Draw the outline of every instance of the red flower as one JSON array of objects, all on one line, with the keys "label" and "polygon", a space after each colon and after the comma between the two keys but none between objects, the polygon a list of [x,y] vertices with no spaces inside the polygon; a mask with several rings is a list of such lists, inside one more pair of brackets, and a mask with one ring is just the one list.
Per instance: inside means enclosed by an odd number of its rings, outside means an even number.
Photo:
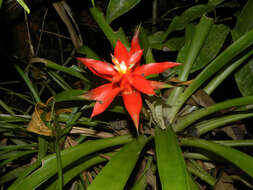
[{"label": "red flower", "polygon": [[96,101],[91,118],[103,112],[110,105],[114,98],[118,95],[122,95],[125,106],[131,117],[134,123],[137,130],[139,125],[139,114],[141,110],[142,106],[142,102],[141,93],[151,95],[155,95],[154,89],[158,89],[163,88],[166,84],[162,82],[146,80],[145,77],[153,74],[157,74],[163,72],[168,69],[179,65],[179,63],[172,62],[168,62],[152,63],[144,65],[140,65],[140,62],[143,51],[140,47],[138,40],[138,30],[133,38],[131,43],[131,47],[130,51],[119,41],[117,42],[112,59],[113,65],[109,63],[87,58],[76,58],[89,68],[92,72],[100,77],[110,81],[110,83],[104,84],[94,89],[83,95],[87,99],[94,100]]}]

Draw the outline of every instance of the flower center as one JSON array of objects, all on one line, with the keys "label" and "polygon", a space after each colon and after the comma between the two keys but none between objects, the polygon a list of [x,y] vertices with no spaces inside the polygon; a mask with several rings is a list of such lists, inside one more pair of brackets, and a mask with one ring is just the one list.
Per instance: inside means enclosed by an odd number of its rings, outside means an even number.
[{"label": "flower center", "polygon": [[123,74],[125,74],[130,68],[127,67],[124,61],[123,60],[120,64],[119,62],[116,57],[115,58],[112,54],[112,61],[115,65],[114,68],[119,72]]}]

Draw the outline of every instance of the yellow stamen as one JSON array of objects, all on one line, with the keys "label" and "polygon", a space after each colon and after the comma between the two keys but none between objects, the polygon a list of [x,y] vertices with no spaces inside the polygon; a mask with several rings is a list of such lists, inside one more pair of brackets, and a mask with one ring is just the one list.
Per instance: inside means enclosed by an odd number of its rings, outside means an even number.
[{"label": "yellow stamen", "polygon": [[124,61],[123,60],[120,64],[119,62],[115,56],[111,55],[112,57],[112,61],[115,65],[114,68],[119,72],[123,74],[125,74],[128,70],[128,69]]},{"label": "yellow stamen", "polygon": [[120,70],[124,75],[126,73],[128,69],[124,61],[122,61],[119,66],[120,66]]}]

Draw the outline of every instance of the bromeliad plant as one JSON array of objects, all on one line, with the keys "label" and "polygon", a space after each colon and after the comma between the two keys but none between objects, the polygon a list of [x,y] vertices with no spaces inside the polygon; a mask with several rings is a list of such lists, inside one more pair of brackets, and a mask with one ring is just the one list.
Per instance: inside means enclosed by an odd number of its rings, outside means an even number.
[{"label": "bromeliad plant", "polygon": [[78,60],[88,67],[93,73],[111,82],[98,87],[83,95],[85,99],[94,100],[96,101],[91,117],[93,117],[103,112],[110,105],[114,98],[118,95],[122,95],[125,107],[130,115],[134,123],[137,131],[139,127],[139,116],[142,106],[142,102],[141,93],[151,95],[155,95],[154,90],[164,88],[169,85],[162,82],[148,80],[144,78],[154,74],[160,73],[168,69],[179,65],[178,63],[170,62],[151,63],[144,65],[140,65],[140,63],[143,52],[140,47],[139,43],[138,38],[139,31],[137,31],[133,38],[131,44],[131,48],[129,52],[123,44],[118,40],[112,58],[113,66],[109,63],[87,58],[78,58]]},{"label": "bromeliad plant", "polygon": [[[239,15],[236,26],[231,33],[232,40],[226,37],[230,34],[230,28],[223,24],[214,24],[213,19],[204,16],[220,7],[229,6],[225,2],[209,0],[207,4],[201,4],[190,7],[182,15],[174,17],[166,30],[148,34],[148,28],[140,27],[135,34],[130,45],[124,32],[121,28],[116,32],[110,27],[111,22],[138,4],[141,0],[110,0],[105,17],[100,10],[94,7],[90,9],[90,13],[114,49],[112,57],[112,64],[99,60],[98,56],[85,45],[76,51],[87,56],[79,59],[92,73],[110,82],[94,88],[86,72],[77,68],[63,66],[38,57],[35,62],[45,63],[46,71],[51,76],[53,81],[60,85],[65,91],[54,95],[47,104],[42,104],[38,94],[30,79],[19,66],[14,66],[28,86],[37,104],[33,116],[15,114],[8,106],[3,104],[9,114],[0,114],[2,119],[1,126],[5,136],[12,135],[25,134],[25,126],[18,126],[17,122],[34,127],[40,135],[37,142],[31,145],[8,146],[0,149],[2,153],[11,153],[1,158],[5,160],[0,166],[9,169],[7,164],[16,159],[22,157],[22,150],[36,161],[27,167],[12,167],[10,172],[6,172],[0,183],[7,184],[9,190],[22,188],[28,190],[36,188],[47,189],[62,189],[70,187],[92,190],[150,189],[177,190],[219,189],[229,181],[230,187],[236,189],[232,181],[240,181],[240,185],[248,188],[252,188],[251,182],[253,177],[253,158],[250,152],[246,153],[236,147],[246,147],[250,150],[253,144],[253,139],[236,138],[227,140],[221,139],[212,139],[212,135],[219,132],[220,128],[253,116],[252,108],[253,96],[249,96],[250,87],[240,85],[242,80],[241,74],[246,77],[245,70],[236,72],[236,80],[243,95],[246,88],[247,96],[230,99],[217,103],[211,99],[212,93],[226,78],[239,69],[242,64],[249,65],[252,54],[253,32],[251,22],[253,18],[252,11],[253,1],[248,1]],[[110,105],[117,95],[122,96],[126,108],[132,119],[137,130],[141,124],[140,136],[126,130],[133,125],[110,126],[108,122],[109,116],[105,121],[98,120],[94,116],[112,111],[123,115],[125,112]],[[163,51],[171,50],[179,52],[176,62],[156,62],[152,53],[152,49]],[[51,69],[62,72],[83,81],[86,87],[92,86],[91,90],[72,89],[65,79]],[[176,83],[182,86],[173,86],[174,82],[169,76],[167,80],[162,76],[163,81],[153,80],[148,80],[144,77],[163,72],[171,67],[170,74],[177,78]],[[83,100],[67,111],[57,107],[68,101],[72,102],[76,100]],[[155,97],[144,97],[146,103],[142,105],[141,93],[151,95],[155,95],[155,90],[161,90]],[[61,146],[65,142],[71,142],[76,145],[65,149]],[[172,33],[181,30],[185,35],[174,38]],[[236,172],[232,174],[222,166],[231,166]],[[90,111],[93,106],[92,119],[86,118]],[[51,132],[48,138],[45,138],[45,128]],[[251,75],[247,75],[247,80],[253,80]],[[238,176],[238,169],[245,174]],[[145,64],[141,64],[142,55],[145,60]],[[15,180],[10,186],[7,181]],[[165,87],[174,87],[171,89],[161,89]],[[93,100],[95,104],[86,101]],[[27,142],[33,142],[29,138]],[[37,135],[28,134],[33,137]],[[35,152],[34,147],[38,147]]]}]

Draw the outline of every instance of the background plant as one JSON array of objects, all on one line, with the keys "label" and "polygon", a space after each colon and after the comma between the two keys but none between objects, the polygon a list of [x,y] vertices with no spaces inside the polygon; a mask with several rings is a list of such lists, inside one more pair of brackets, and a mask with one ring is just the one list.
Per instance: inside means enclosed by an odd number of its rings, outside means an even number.
[{"label": "background plant", "polygon": [[[252,115],[252,74],[251,70],[253,33],[252,26],[252,1],[230,1],[216,0],[187,2],[175,1],[171,2],[154,0],[150,3],[138,0],[110,0],[108,4],[102,1],[93,1],[81,8],[70,2],[58,2],[47,7],[43,6],[29,15],[25,14],[24,24],[27,43],[24,47],[18,40],[14,43],[20,47],[14,52],[8,49],[2,54],[9,66],[18,76],[16,80],[0,82],[3,95],[0,102],[1,108],[0,121],[1,139],[0,143],[1,173],[0,183],[2,189],[84,189],[193,189],[252,189],[253,167],[251,130],[248,124]],[[91,119],[89,118],[94,102],[85,101],[81,95],[104,82],[93,76],[91,72],[76,61],[75,56],[82,56],[99,60],[110,60],[110,55],[118,39],[130,48],[129,40],[138,26],[140,31],[139,39],[144,53],[143,63],[147,64],[158,61],[175,61],[183,63],[180,67],[175,68],[162,75],[153,75],[151,79],[167,82],[171,88],[158,91],[155,97],[144,96],[145,102],[140,121],[140,135],[137,134],[119,99],[102,115]],[[43,13],[39,30],[36,30],[36,18]],[[1,10],[8,15],[8,3],[4,1]],[[150,8],[147,15],[141,15],[139,9]],[[229,15],[225,14],[225,10],[230,10]],[[60,16],[55,19],[55,12]],[[71,10],[75,10],[75,16]]]}]

